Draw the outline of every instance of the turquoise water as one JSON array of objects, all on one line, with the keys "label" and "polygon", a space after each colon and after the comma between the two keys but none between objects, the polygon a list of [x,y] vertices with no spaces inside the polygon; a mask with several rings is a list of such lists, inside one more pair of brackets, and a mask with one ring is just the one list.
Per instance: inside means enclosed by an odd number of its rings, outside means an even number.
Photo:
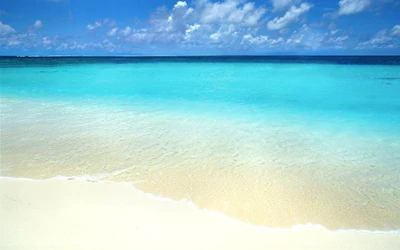
[{"label": "turquoise water", "polygon": [[229,58],[0,58],[1,123],[1,176],[48,178],[56,176],[83,177],[127,182],[144,191],[177,199],[186,199],[201,207],[218,210],[232,217],[255,224],[273,227],[284,227],[308,223],[321,224],[329,228],[378,229],[399,229],[400,219],[400,57],[354,58],[350,57],[302,58]]},{"label": "turquoise water", "polygon": [[[84,64],[49,67],[36,67],[2,68],[2,96],[13,96],[64,99],[73,99],[77,101],[98,100],[112,103],[116,105],[137,105],[143,108],[168,109],[172,111],[184,112],[194,108],[196,112],[229,115],[264,122],[268,115],[293,114],[310,118],[312,123],[319,123],[315,118],[326,120],[349,119],[357,123],[367,122],[370,126],[378,123],[397,133],[400,119],[399,110],[400,73],[398,65],[353,65],[273,63],[209,63],[157,62],[155,63],[109,64]],[[224,112],[220,112],[221,107],[225,108]],[[341,124],[345,127],[349,124]]]}]

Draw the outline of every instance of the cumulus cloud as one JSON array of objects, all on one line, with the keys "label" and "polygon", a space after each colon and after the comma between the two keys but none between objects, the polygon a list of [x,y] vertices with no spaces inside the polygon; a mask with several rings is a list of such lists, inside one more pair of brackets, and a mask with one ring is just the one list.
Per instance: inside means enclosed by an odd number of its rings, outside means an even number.
[{"label": "cumulus cloud", "polygon": [[102,23],[97,21],[93,24],[89,24],[87,25],[87,29],[92,30],[96,29],[97,28],[102,26]]},{"label": "cumulus cloud", "polygon": [[118,46],[117,46],[113,43],[107,39],[106,39],[102,41],[102,48],[110,52],[114,52],[115,50]]},{"label": "cumulus cloud", "polygon": [[396,36],[400,36],[400,25],[396,25],[392,28],[391,33],[392,35]]},{"label": "cumulus cloud", "polygon": [[45,49],[49,49],[53,47],[56,44],[54,40],[53,41],[50,37],[46,36],[42,38],[42,44]]},{"label": "cumulus cloud", "polygon": [[250,34],[247,34],[243,36],[241,44],[245,44],[247,43],[253,45],[261,46],[266,45],[270,47],[271,47],[275,45],[284,43],[285,40],[281,37],[280,37],[276,39],[272,39],[267,36],[261,35],[252,37],[254,36]]},{"label": "cumulus cloud", "polygon": [[237,0],[227,0],[219,3],[214,3],[206,1],[200,1],[200,4],[196,7],[199,7],[201,16],[200,21],[204,23],[238,23],[249,26],[253,26],[257,24],[262,15],[266,12],[266,9],[261,7],[256,8],[253,2],[243,3],[243,1]]},{"label": "cumulus cloud", "polygon": [[334,36],[334,34],[329,33],[328,32],[322,42],[325,47],[333,48],[338,49],[342,49],[346,47],[345,44],[345,43],[349,38],[349,37],[345,35],[341,36]]},{"label": "cumulus cloud", "polygon": [[246,42],[250,43],[251,44],[255,44],[259,45],[264,43],[268,41],[268,36],[265,36],[261,35],[257,37],[253,37],[251,34],[247,34],[245,35],[244,35],[242,40],[242,44]]},{"label": "cumulus cloud", "polygon": [[272,2],[273,7],[274,11],[284,11],[286,10],[293,5],[296,0],[271,0]]},{"label": "cumulus cloud", "polygon": [[[132,28],[131,34],[124,38],[127,41],[138,44],[166,44],[173,43],[185,48],[232,48],[257,49],[257,48],[286,50],[299,48],[314,49],[321,47],[322,42],[325,37],[321,31],[311,29],[306,25],[292,34],[279,37],[272,37],[260,28],[263,22],[260,21],[266,10],[262,7],[258,7],[253,3],[249,3],[243,0],[228,0],[221,2],[211,2],[207,0],[197,0],[192,6],[182,1],[177,2],[169,11],[166,7],[157,9],[150,19],[150,25],[144,29],[134,30]],[[300,17],[309,11],[313,6],[308,3],[302,3],[297,6],[291,6],[285,14],[270,21],[267,27],[271,30],[283,30],[292,23],[298,21]],[[347,39],[343,36],[338,38],[333,38],[338,44],[343,42]],[[250,15],[254,17],[254,22],[244,22],[244,20],[249,20]],[[257,14],[262,12],[262,16]]]},{"label": "cumulus cloud", "polygon": [[113,20],[111,20],[107,18],[105,20],[104,18],[103,25],[109,26],[107,27],[112,27],[116,25],[116,22]]},{"label": "cumulus cloud", "polygon": [[105,28],[108,27],[110,28],[115,26],[116,24],[117,23],[113,20],[107,18],[102,21],[97,21],[92,24],[89,24],[85,27],[89,30],[94,30],[98,28],[103,27]]},{"label": "cumulus cloud", "polygon": [[[163,52],[167,48],[170,53],[172,48],[178,51],[206,51],[224,53],[224,51],[231,53],[249,51],[260,52],[307,51],[330,48],[340,49],[347,48],[355,43],[355,37],[351,37],[352,31],[341,26],[337,27],[332,23],[318,23],[295,25],[296,30],[290,29],[290,25],[300,21],[308,12],[312,8],[312,4],[296,0],[271,0],[274,16],[269,20],[263,20],[267,9],[249,0],[195,0],[190,2],[182,1],[177,1],[173,4],[156,9],[149,18],[148,22],[140,24],[143,28],[135,28],[126,24],[118,26],[115,21],[108,19],[102,19],[82,27],[92,32],[96,32],[96,39],[92,42],[80,42],[74,39],[40,34],[34,31],[43,27],[42,21],[38,20],[25,31],[21,33],[16,32],[11,26],[0,22],[0,43],[2,48],[18,48],[27,49],[32,48],[52,51],[75,51],[80,53],[104,51],[118,53],[128,53],[141,50],[147,53],[146,49]],[[360,40],[356,49],[395,48],[400,46],[400,24],[389,27],[366,40]],[[345,15],[366,9],[370,3],[353,7],[351,3],[360,2],[364,4],[365,0],[337,0],[341,9],[341,15]],[[280,32],[270,32],[276,29]],[[335,11],[336,16],[340,11]]]},{"label": "cumulus cloud", "polygon": [[348,15],[358,13],[364,11],[371,3],[371,1],[369,0],[340,0],[338,4],[339,4],[339,9],[338,14],[341,15]]},{"label": "cumulus cloud", "polygon": [[115,36],[117,34],[118,28],[114,28],[110,30],[107,32],[108,37],[109,36]]},{"label": "cumulus cloud", "polygon": [[226,43],[233,40],[233,39],[237,34],[235,25],[231,24],[227,25],[221,25],[219,29],[208,37],[214,42],[222,42]]},{"label": "cumulus cloud", "polygon": [[132,28],[128,26],[126,26],[125,29],[121,30],[121,34],[124,36],[127,36],[131,34],[132,30]]},{"label": "cumulus cloud", "polygon": [[[101,42],[96,42],[80,43],[76,41],[70,41],[70,39],[75,38],[70,36],[66,37],[59,37],[58,35],[50,36],[49,35],[43,36],[34,32],[34,31],[43,27],[43,23],[38,19],[34,24],[28,27],[28,30],[22,33],[17,33],[10,25],[4,24],[0,21],[0,48],[5,49],[18,48],[26,50],[34,48],[36,49],[53,50],[75,50],[90,51],[101,50],[105,51],[112,52],[116,51],[119,47],[119,46],[110,41],[106,39]],[[111,29],[111,33],[115,32],[115,33],[119,30],[116,28]],[[99,26],[99,24],[95,22],[94,26]],[[114,31],[112,30],[117,29]]]},{"label": "cumulus cloud", "polygon": [[347,36],[338,36],[340,37],[335,37],[337,38],[333,39],[333,42],[342,44],[344,41],[348,40],[349,37]]},{"label": "cumulus cloud", "polygon": [[185,47],[198,46],[221,46],[228,44],[232,44],[236,42],[240,42],[240,37],[251,30],[257,30],[259,27],[259,22],[266,10],[264,7],[257,7],[254,3],[243,0],[227,0],[220,2],[212,2],[208,0],[199,0],[190,5],[183,1],[178,1],[170,11],[165,7],[159,8],[152,14],[149,21],[150,25],[146,29],[132,30],[130,35],[125,38],[131,42],[140,43],[175,43],[180,44]]},{"label": "cumulus cloud", "polygon": [[199,24],[195,24],[191,25],[188,25],[187,30],[186,28],[185,33],[184,40],[188,41],[192,39],[193,37],[192,38],[193,33],[201,27],[201,25]]},{"label": "cumulus cloud", "polygon": [[38,29],[42,28],[43,26],[43,24],[41,20],[36,20],[32,27],[37,30]]},{"label": "cumulus cloud", "polygon": [[277,17],[272,20],[268,22],[267,26],[269,30],[278,30],[282,29],[286,27],[290,24],[298,20],[299,17],[303,14],[309,11],[312,6],[310,4],[306,3],[302,3],[298,8],[294,6],[293,6],[286,12],[284,16],[279,18]]},{"label": "cumulus cloud", "polygon": [[9,25],[5,24],[4,24],[0,21],[0,36],[3,36],[17,32]]},{"label": "cumulus cloud", "polygon": [[188,4],[184,1],[178,1],[174,6],[174,8],[186,7],[187,5]]},{"label": "cumulus cloud", "polygon": [[361,42],[357,45],[356,49],[374,49],[391,48],[395,48],[399,46],[399,41],[393,37],[389,36],[388,32],[385,30],[380,30],[375,36],[368,40],[363,42]]},{"label": "cumulus cloud", "polygon": [[333,29],[335,30],[331,30],[330,33],[331,35],[335,35],[339,30],[340,29]]},{"label": "cumulus cloud", "polygon": [[325,35],[317,30],[312,28],[305,24],[302,27],[292,33],[292,34],[286,41],[286,46],[291,49],[316,50],[321,47],[325,38]]},{"label": "cumulus cloud", "polygon": [[118,47],[118,46],[106,39],[101,42],[95,42],[79,43],[75,41],[69,42],[64,42],[57,46],[55,49],[61,51],[89,51],[104,50],[110,52],[115,52]]},{"label": "cumulus cloud", "polygon": [[35,34],[27,32],[28,33],[10,33],[6,36],[1,36],[0,39],[0,44],[2,48],[10,48],[14,47],[29,48],[37,46],[41,43],[36,38]]}]

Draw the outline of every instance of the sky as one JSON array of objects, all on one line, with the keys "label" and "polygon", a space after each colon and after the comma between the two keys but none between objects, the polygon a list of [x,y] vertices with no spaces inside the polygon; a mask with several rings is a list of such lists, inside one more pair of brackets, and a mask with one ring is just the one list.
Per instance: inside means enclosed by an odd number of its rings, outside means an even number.
[{"label": "sky", "polygon": [[400,0],[189,0],[185,1],[167,0],[116,0],[112,1],[98,0],[2,0],[0,4],[0,55],[400,55]]}]

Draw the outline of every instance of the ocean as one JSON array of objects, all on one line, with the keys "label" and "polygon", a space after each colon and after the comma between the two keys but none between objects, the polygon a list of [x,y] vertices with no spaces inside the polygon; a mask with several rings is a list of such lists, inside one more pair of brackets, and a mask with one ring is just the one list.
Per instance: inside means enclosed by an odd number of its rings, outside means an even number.
[{"label": "ocean", "polygon": [[30,58],[0,57],[0,176],[39,179],[60,178],[129,183],[139,190],[158,196],[187,201],[202,209],[214,210],[246,223],[273,228],[287,228],[299,225],[321,225],[332,230],[342,229],[391,231],[400,229],[400,56],[246,56],[210,57],[44,57]]}]

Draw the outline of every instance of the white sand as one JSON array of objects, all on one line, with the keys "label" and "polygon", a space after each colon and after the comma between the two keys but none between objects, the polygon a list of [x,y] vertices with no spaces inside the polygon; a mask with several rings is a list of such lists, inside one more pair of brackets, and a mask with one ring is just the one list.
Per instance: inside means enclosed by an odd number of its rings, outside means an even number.
[{"label": "white sand", "polygon": [[97,182],[58,180],[35,181],[5,178],[0,178],[1,203],[0,218],[0,249],[166,249],[305,249],[400,249],[400,234],[389,234],[358,232],[333,232],[323,229],[308,229],[274,230],[261,228],[235,221],[215,212],[199,210],[186,202],[163,201],[151,198],[124,184]]}]

